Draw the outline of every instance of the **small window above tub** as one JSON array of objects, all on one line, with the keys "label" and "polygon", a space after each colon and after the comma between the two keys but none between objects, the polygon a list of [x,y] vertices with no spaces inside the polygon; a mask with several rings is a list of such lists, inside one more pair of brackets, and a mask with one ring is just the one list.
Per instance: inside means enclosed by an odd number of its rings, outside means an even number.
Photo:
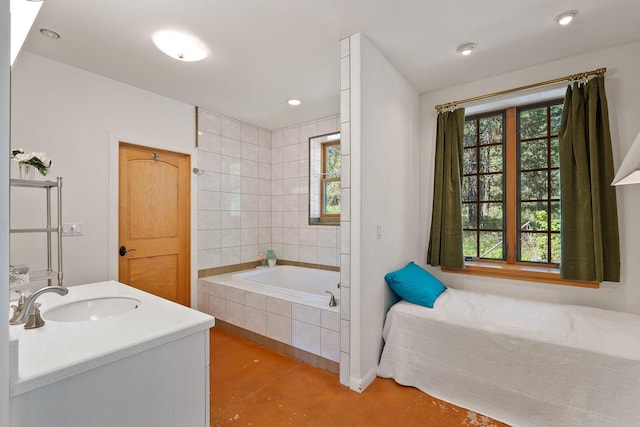
[{"label": "small window above tub", "polygon": [[330,133],[309,138],[309,225],[339,225],[341,208],[341,158],[340,133]]}]

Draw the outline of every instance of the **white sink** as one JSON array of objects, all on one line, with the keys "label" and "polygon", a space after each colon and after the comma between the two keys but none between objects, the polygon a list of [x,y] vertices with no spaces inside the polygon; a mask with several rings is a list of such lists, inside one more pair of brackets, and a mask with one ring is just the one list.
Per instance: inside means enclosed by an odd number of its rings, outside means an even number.
[{"label": "white sink", "polygon": [[142,303],[138,300],[133,298],[123,297],[101,297],[76,301],[54,307],[48,310],[42,311],[42,317],[46,320],[61,322],[77,322],[101,320],[115,317],[137,309]]}]

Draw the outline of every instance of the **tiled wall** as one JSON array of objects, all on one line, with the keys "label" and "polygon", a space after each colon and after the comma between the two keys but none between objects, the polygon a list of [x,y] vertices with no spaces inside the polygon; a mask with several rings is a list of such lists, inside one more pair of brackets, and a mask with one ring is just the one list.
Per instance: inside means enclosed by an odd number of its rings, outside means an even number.
[{"label": "tiled wall", "polygon": [[239,327],[273,339],[294,347],[336,362],[340,361],[340,316],[338,312],[322,309],[224,285],[205,279],[198,279],[198,291],[200,295],[198,306],[200,310],[208,313],[219,319]]},{"label": "tiled wall", "polygon": [[310,122],[272,132],[200,109],[198,113],[199,144],[198,168],[205,172],[198,176],[198,269],[200,270],[255,261],[258,254],[272,247],[279,259],[330,266],[340,266],[340,226],[308,226],[309,199],[308,184],[309,169],[308,160],[308,137],[334,132],[340,129],[338,116]]},{"label": "tiled wall", "polygon": [[199,140],[198,153],[198,168],[205,172],[198,176],[198,270],[255,261],[259,253],[264,252],[271,247],[271,171],[271,132],[254,126],[199,109],[198,118]]},{"label": "tiled wall", "polygon": [[339,131],[339,116],[333,116],[328,118],[274,131],[272,135],[272,245],[278,256],[286,260],[331,266],[339,266],[340,226],[308,225],[309,209],[309,149],[308,142],[310,137]]},{"label": "tiled wall", "polygon": [[341,310],[341,346],[340,369],[340,383],[350,387],[350,324],[351,282],[350,278],[351,268],[351,186],[351,145],[350,100],[350,39],[346,38],[340,41],[341,61],[341,104],[340,108],[341,118],[341,165],[342,169],[341,176],[342,195],[341,202],[341,239],[340,244],[341,286],[340,290]]}]

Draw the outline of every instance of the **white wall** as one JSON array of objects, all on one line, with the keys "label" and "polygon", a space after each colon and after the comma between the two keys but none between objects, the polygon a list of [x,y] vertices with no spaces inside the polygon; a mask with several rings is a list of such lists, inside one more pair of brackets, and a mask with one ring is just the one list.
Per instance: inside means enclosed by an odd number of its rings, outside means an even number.
[{"label": "white wall", "polygon": [[9,426],[9,333],[8,314],[9,302],[8,269],[9,259],[8,246],[9,242],[8,233],[9,226],[8,222],[9,206],[8,192],[9,188],[9,174],[8,163],[9,159],[10,113],[10,23],[9,0],[0,0],[0,61],[3,65],[0,70],[0,210],[0,319],[4,319],[0,323],[0,427]]},{"label": "white wall", "polygon": [[[374,379],[383,343],[381,334],[386,312],[396,299],[384,281],[384,274],[403,266],[410,260],[419,261],[418,220],[418,94],[367,38],[359,34],[351,37],[350,73],[351,175],[351,345],[350,363],[351,389],[362,390]],[[381,228],[381,239],[377,237],[378,226]]]},{"label": "white wall", "polygon": [[[640,130],[640,78],[640,59],[637,54],[640,50],[640,42],[635,42],[568,58],[462,85],[431,92],[420,96],[420,222],[420,260],[424,265],[431,214],[433,175],[433,158],[435,151],[435,128],[436,114],[433,106],[442,103],[494,92],[602,67],[607,67],[605,82],[608,101],[615,163],[617,168],[628,151],[635,137]],[[640,185],[617,187],[621,248],[621,283],[603,283],[598,290],[573,287],[496,279],[442,273],[439,268],[430,269],[447,284],[453,287],[561,303],[586,305],[621,311],[640,313],[640,287],[637,280],[640,275],[640,265],[637,261],[637,255],[640,251],[640,224],[637,220],[640,207]]]},{"label": "white wall", "polygon": [[[49,176],[63,176],[63,222],[83,223],[84,236],[63,238],[65,285],[72,285],[106,280],[113,271],[110,266],[117,258],[113,245],[117,245],[117,228],[113,230],[113,212],[117,213],[117,201],[112,198],[117,192],[117,158],[114,149],[120,139],[130,142],[183,152],[194,150],[195,138],[195,107],[27,52],[22,52],[13,68],[12,79],[12,146],[25,148],[30,151],[45,151],[54,162]],[[32,225],[43,221],[42,204],[31,205],[45,198],[16,192],[12,207],[12,219],[21,224]],[[44,261],[44,243],[37,244],[22,235],[11,237],[11,261],[35,266]],[[197,165],[197,158],[192,158],[193,167]]]}]

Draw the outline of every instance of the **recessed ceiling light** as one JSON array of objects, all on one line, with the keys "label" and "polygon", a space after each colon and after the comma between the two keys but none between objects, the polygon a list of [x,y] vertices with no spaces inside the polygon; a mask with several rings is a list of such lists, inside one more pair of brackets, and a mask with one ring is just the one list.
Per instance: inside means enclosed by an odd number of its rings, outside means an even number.
[{"label": "recessed ceiling light", "polygon": [[287,101],[289,105],[296,106],[300,105],[302,103],[301,100],[297,99],[290,99]]},{"label": "recessed ceiling light", "polygon": [[39,30],[41,34],[49,38],[55,39],[59,39],[61,37],[60,34],[52,30],[44,28],[43,28]]},{"label": "recessed ceiling light", "polygon": [[469,44],[465,44],[458,47],[457,52],[465,56],[468,56],[477,46],[476,44],[472,43],[467,43]]},{"label": "recessed ceiling light", "polygon": [[194,37],[177,31],[167,30],[163,30],[153,34],[152,39],[157,48],[167,55],[175,59],[188,62],[193,62],[202,60],[208,55],[208,51],[205,45]]},{"label": "recessed ceiling light", "polygon": [[563,13],[559,15],[555,18],[555,22],[556,22],[561,25],[565,26],[572,22],[575,17],[577,16],[578,12],[577,10],[571,10]]}]

